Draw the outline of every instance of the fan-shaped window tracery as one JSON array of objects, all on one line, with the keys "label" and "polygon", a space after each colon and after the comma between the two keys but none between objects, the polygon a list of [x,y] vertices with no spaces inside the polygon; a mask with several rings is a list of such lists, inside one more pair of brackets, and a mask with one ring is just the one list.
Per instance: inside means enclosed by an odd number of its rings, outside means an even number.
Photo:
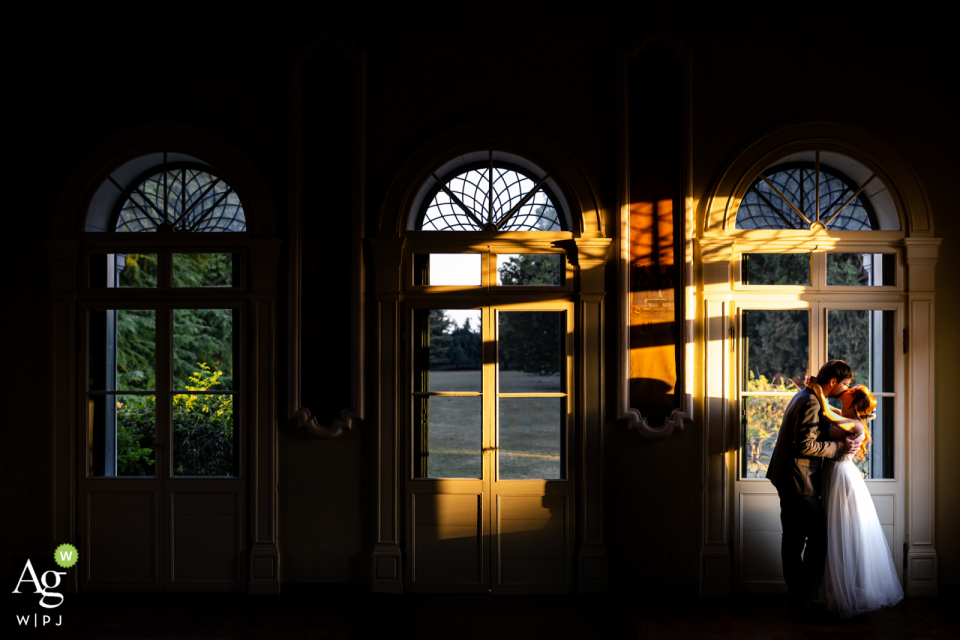
[{"label": "fan-shaped window tracery", "polygon": [[769,168],[755,179],[740,202],[736,218],[736,229],[809,229],[819,225],[829,230],[871,230],[879,228],[874,210],[864,191],[874,178],[872,177],[860,185],[836,169],[812,162],[790,162]]},{"label": "fan-shaped window tracery", "polygon": [[557,201],[548,185],[549,176],[538,178],[524,168],[508,163],[490,160],[462,166],[442,177],[433,175],[436,182],[425,200],[419,216],[418,229],[430,231],[477,231],[486,230],[509,231],[565,231],[564,219],[556,206]]},{"label": "fan-shaped window tracery", "polygon": [[162,226],[176,232],[242,232],[247,230],[245,215],[238,196],[231,186],[207,167],[184,164],[172,166],[152,172],[125,190],[125,196],[117,212],[115,231],[120,232],[155,232]]}]

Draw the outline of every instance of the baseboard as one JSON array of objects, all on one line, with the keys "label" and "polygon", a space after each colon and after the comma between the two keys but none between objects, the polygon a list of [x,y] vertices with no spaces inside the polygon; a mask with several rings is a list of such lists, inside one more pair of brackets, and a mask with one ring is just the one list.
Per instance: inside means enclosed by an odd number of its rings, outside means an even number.
[{"label": "baseboard", "polygon": [[370,592],[370,583],[303,583],[283,582],[281,585],[281,593],[286,596],[310,595],[323,596],[355,596],[368,595]]},{"label": "baseboard", "polygon": [[627,595],[649,599],[695,599],[700,597],[700,584],[683,585],[610,584],[609,593]]}]

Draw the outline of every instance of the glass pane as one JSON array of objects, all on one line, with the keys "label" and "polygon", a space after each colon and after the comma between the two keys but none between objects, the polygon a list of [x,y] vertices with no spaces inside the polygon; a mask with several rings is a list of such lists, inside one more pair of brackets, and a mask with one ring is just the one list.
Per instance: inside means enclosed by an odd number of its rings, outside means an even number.
[{"label": "glass pane", "polygon": [[564,229],[564,222],[545,186],[531,194],[539,181],[536,177],[517,167],[504,167],[498,161],[488,168],[485,162],[464,171],[461,167],[441,179],[446,188],[437,188],[434,198],[421,210],[421,217],[418,228],[423,230],[480,231],[487,219],[503,231],[558,231]]},{"label": "glass pane", "polygon": [[89,470],[92,477],[140,476],[155,476],[155,396],[108,395],[90,396],[88,401],[89,421],[88,431],[89,439]]},{"label": "glass pane", "polygon": [[795,393],[803,383],[803,379],[809,370],[810,318],[808,310],[750,310],[742,310],[742,343],[741,347],[743,362],[742,378],[744,391],[777,391]]},{"label": "glass pane", "polygon": [[234,421],[234,396],[225,394],[176,394],[173,399],[172,413],[173,427],[173,476],[238,476],[238,436]]},{"label": "glass pane", "polygon": [[828,230],[869,230],[874,228],[873,211],[866,196],[862,194],[844,207],[849,198],[859,191],[859,185],[835,169],[821,164],[818,169],[813,162],[791,162],[765,170],[762,176],[757,177],[741,201],[736,218],[736,229],[805,229],[809,226],[794,210],[802,211],[807,220],[821,220]]},{"label": "glass pane", "polygon": [[564,335],[564,312],[552,311],[523,311],[519,312],[498,312],[498,375],[499,393],[528,392],[561,392],[562,352],[562,342]]},{"label": "glass pane", "polygon": [[235,371],[236,355],[239,350],[239,331],[235,330],[239,325],[239,309],[174,309],[173,314],[173,389],[195,391],[237,389]]},{"label": "glass pane", "polygon": [[770,457],[775,445],[784,413],[793,396],[790,395],[752,396],[743,397],[742,418],[744,428],[742,433],[741,478],[764,478],[770,461]]},{"label": "glass pane", "polygon": [[232,232],[246,231],[245,215],[239,199],[231,187],[218,176],[209,172],[190,167],[170,165],[167,170],[155,173],[139,184],[137,190],[131,193],[120,212],[116,228],[117,232],[156,232],[158,221],[173,225],[174,231],[203,232],[217,231]]},{"label": "glass pane", "polygon": [[870,438],[866,448],[866,454],[862,460],[855,456],[854,461],[865,479],[894,479],[895,423],[895,398],[889,397],[879,397],[876,409],[876,418],[868,423]]},{"label": "glass pane", "polygon": [[235,271],[240,265],[239,255],[228,253],[174,253],[172,257],[172,282],[174,287],[230,287],[237,286]]},{"label": "glass pane", "polygon": [[554,479],[563,478],[564,428],[564,398],[499,398],[498,457],[500,479],[533,479],[537,478]]},{"label": "glass pane", "polygon": [[471,286],[479,286],[481,282],[481,254],[414,254],[414,285]]},{"label": "glass pane", "polygon": [[498,254],[497,259],[497,284],[503,286],[558,286],[563,284],[564,274],[564,254]]},{"label": "glass pane", "polygon": [[895,276],[896,254],[827,254],[827,284],[831,286],[895,286]]},{"label": "glass pane", "polygon": [[90,254],[90,288],[156,288],[158,271],[157,254]]},{"label": "glass pane", "polygon": [[151,309],[125,309],[121,310],[90,310],[89,315],[88,335],[90,360],[88,375],[89,389],[105,391],[151,391],[156,388],[155,373],[155,311]]},{"label": "glass pane", "polygon": [[481,396],[459,397],[432,396],[415,398],[414,461],[414,476],[420,478],[430,477],[445,478],[480,478],[482,474],[482,401]]},{"label": "glass pane", "polygon": [[481,310],[445,309],[415,310],[415,323],[419,339],[414,356],[414,391],[471,391],[480,392],[482,388],[482,357]]},{"label": "glass pane", "polygon": [[810,253],[788,253],[780,254],[751,253],[742,255],[742,285],[810,285]]},{"label": "glass pane", "polygon": [[855,384],[866,384],[873,392],[894,392],[894,363],[895,359],[894,346],[895,310],[827,310],[827,350],[828,359],[840,359],[846,361],[853,368]]}]

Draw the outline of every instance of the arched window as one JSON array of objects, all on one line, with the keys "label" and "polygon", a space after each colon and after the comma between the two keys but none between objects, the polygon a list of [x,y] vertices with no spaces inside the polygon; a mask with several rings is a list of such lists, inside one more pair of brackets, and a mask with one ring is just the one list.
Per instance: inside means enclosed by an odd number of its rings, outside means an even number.
[{"label": "arched window", "polygon": [[839,171],[825,166],[817,167],[811,162],[796,162],[778,165],[766,171],[754,181],[741,202],[737,215],[736,229],[804,229],[818,222],[829,230],[870,230],[876,228],[876,219],[869,201],[862,196],[862,189]]},{"label": "arched window", "polygon": [[[239,194],[218,170],[197,158],[172,152],[159,152],[126,161],[103,179],[87,210],[83,248],[79,323],[86,343],[86,375],[79,383],[86,400],[83,433],[86,463],[80,471],[80,490],[84,501],[98,499],[106,491],[140,490],[154,504],[166,504],[176,492],[190,491],[197,497],[227,490],[240,497],[245,489],[244,438],[247,367],[242,346],[247,325],[249,242],[247,219]],[[134,582],[146,580],[173,581],[172,575],[159,576],[146,560],[114,571],[114,580]],[[205,580],[214,574],[230,587],[239,580],[239,549],[215,571],[188,579]],[[230,513],[223,535],[234,536],[243,527],[239,502],[230,498],[219,507]],[[83,584],[95,588],[106,573],[102,562]],[[105,527],[103,513],[91,510],[87,522],[91,528]],[[166,529],[187,526],[174,515],[159,515]],[[155,558],[156,549],[144,547],[144,558]],[[109,502],[128,520],[136,516]],[[197,520],[195,530],[214,525]],[[174,545],[170,540],[157,539],[157,546]]]},{"label": "arched window", "polygon": [[[841,154],[842,145],[834,144],[829,148],[802,148],[790,154],[771,149],[723,186],[733,219],[727,218],[726,228],[708,228],[704,234],[704,303],[708,321],[708,397],[729,397],[735,407],[739,434],[735,465],[729,469],[733,498],[742,508],[735,514],[736,549],[751,549],[752,556],[770,559],[753,565],[737,552],[740,584],[766,584],[779,573],[779,536],[768,536],[760,523],[776,516],[776,494],[766,475],[786,407],[803,385],[804,375],[814,375],[826,361],[837,358],[851,364],[855,384],[867,384],[879,401],[870,425],[871,439],[856,464],[885,519],[888,546],[899,564],[902,560],[903,492],[905,469],[905,377],[906,282],[901,213],[887,183],[890,178],[867,157]],[[708,429],[717,429],[717,420],[708,416]]]},{"label": "arched window", "polygon": [[[500,584],[569,584],[572,548],[563,544],[573,533],[570,527],[578,469],[576,463],[576,304],[580,282],[566,250],[576,241],[564,192],[570,185],[521,154],[481,148],[432,165],[418,174],[418,190],[400,209],[407,218],[403,235],[400,320],[409,351],[403,359],[405,388],[405,492],[415,551],[413,573],[417,582],[468,584],[468,589],[497,590]],[[476,515],[478,506],[496,503],[507,509],[530,502],[537,521],[532,527],[489,526],[492,515],[464,520],[464,525],[491,529],[444,561],[445,545],[425,532],[423,515],[430,508],[447,517],[464,508]],[[538,546],[549,549],[546,562],[532,569],[507,552],[495,576],[486,568],[477,573],[477,557],[488,557],[498,545],[510,545],[515,532],[521,530]]]},{"label": "arched window", "polygon": [[563,199],[558,193],[551,177],[537,166],[515,155],[489,150],[464,155],[433,172],[418,196],[410,229],[428,231],[566,231],[570,228],[563,212]]},{"label": "arched window", "polygon": [[119,207],[115,214],[115,230],[119,232],[154,232],[165,225],[175,232],[246,232],[246,220],[239,198],[231,186],[211,169],[195,163],[176,163],[165,167],[156,167],[124,189],[124,197],[118,201]]},{"label": "arched window", "polygon": [[[718,525],[716,537],[704,545],[704,574],[729,562],[710,588],[727,594],[734,582],[742,589],[765,589],[781,581],[780,538],[776,525],[778,501],[775,489],[765,477],[786,406],[803,384],[804,374],[814,374],[829,359],[839,358],[852,365],[854,384],[866,384],[878,399],[865,456],[855,462],[875,503],[895,565],[903,568],[907,593],[929,593],[936,580],[936,554],[930,537],[916,544],[914,532],[932,529],[933,495],[928,482],[931,452],[911,443],[934,441],[932,414],[934,283],[933,272],[939,239],[933,238],[929,204],[917,175],[894,148],[865,129],[834,121],[803,120],[766,132],[733,156],[702,202],[703,225],[698,240],[702,290],[705,442],[723,443],[706,456],[705,522],[733,522]],[[729,436],[731,423],[739,433],[734,447]]]},{"label": "arched window", "polygon": [[[839,154],[816,151],[809,151],[789,157],[766,169],[753,180],[740,202],[736,215],[736,229],[749,230],[769,229],[776,230],[825,229],[829,231],[865,231],[885,229],[899,229],[898,218],[885,187],[877,175],[859,163]],[[877,216],[877,207],[886,215]]]}]

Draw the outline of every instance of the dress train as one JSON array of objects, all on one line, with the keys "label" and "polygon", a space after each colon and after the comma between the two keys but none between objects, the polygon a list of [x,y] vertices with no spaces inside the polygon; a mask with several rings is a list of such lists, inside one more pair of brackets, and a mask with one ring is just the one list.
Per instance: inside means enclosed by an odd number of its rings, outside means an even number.
[{"label": "dress train", "polygon": [[859,470],[852,461],[852,453],[837,461],[824,460],[822,498],[827,520],[827,558],[818,600],[827,604],[827,609],[845,618],[896,604],[903,598],[903,593],[890,550],[878,518],[873,500]]}]

